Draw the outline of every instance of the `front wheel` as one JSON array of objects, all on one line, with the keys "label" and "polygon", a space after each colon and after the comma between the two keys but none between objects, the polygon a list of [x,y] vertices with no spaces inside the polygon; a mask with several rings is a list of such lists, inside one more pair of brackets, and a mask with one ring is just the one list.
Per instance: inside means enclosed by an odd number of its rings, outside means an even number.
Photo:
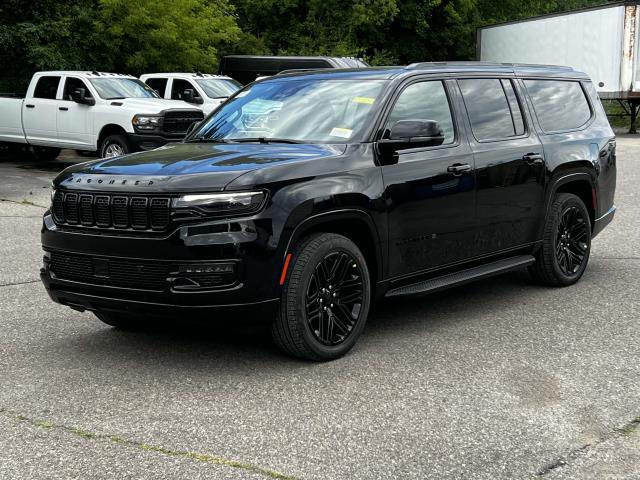
[{"label": "front wheel", "polygon": [[533,278],[543,284],[550,286],[567,286],[576,283],[584,273],[589,259],[591,243],[591,226],[589,214],[582,200],[574,194],[562,193],[557,195],[552,204],[545,225],[542,247],[538,253],[536,261],[529,269]]},{"label": "front wheel", "polygon": [[304,240],[294,254],[283,290],[279,312],[272,326],[272,335],[276,344],[285,352],[296,357],[317,361],[325,361],[341,357],[352,348],[363,331],[369,311],[371,291],[369,272],[366,261],[358,247],[348,238],[334,234],[322,233],[313,235]]},{"label": "front wheel", "polygon": [[100,147],[100,158],[112,158],[126,155],[132,151],[128,141],[125,135],[116,134],[114,135],[110,135],[103,140]]}]

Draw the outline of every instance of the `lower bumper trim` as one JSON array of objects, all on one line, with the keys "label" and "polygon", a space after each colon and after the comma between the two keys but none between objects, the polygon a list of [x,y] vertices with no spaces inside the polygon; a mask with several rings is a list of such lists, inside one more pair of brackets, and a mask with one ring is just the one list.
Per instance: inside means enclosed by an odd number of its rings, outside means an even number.
[{"label": "lower bumper trim", "polygon": [[617,209],[615,205],[614,205],[603,215],[595,220],[592,234],[592,238],[601,232],[613,219],[615,215]]}]

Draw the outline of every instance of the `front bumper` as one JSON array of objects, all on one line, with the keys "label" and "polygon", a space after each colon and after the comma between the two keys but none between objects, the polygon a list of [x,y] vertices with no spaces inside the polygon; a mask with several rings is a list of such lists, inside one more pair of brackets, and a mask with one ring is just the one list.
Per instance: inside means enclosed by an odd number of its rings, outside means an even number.
[{"label": "front bumper", "polygon": [[[269,248],[270,222],[251,219],[238,221],[220,220],[212,223],[218,226],[203,234],[203,224],[180,226],[168,233],[144,235],[116,234],[56,226],[48,212],[44,218],[42,230],[42,243],[45,253],[40,275],[50,297],[56,302],[78,310],[101,310],[142,313],[147,315],[175,317],[179,315],[234,320],[228,313],[242,311],[259,311],[261,318],[272,319],[278,306],[280,293],[279,276],[281,266],[274,251]],[[185,287],[184,277],[192,279],[195,271],[186,267],[230,263],[236,266],[234,281]],[[146,282],[147,275],[155,275],[152,281]],[[61,258],[65,260],[64,269],[59,264]],[[224,229],[225,223],[235,225]]]},{"label": "front bumper", "polygon": [[147,150],[152,150],[170,143],[179,142],[183,140],[185,136],[184,134],[174,135],[141,134],[133,133],[128,133],[128,140],[134,151]]}]

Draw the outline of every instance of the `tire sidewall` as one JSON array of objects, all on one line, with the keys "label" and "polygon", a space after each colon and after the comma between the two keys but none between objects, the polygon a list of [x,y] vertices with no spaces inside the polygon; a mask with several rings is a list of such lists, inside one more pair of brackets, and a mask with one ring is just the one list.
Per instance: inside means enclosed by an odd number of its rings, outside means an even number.
[{"label": "tire sidewall", "polygon": [[[305,342],[314,353],[320,357],[326,359],[338,358],[345,354],[354,346],[364,329],[368,315],[371,301],[371,285],[369,273],[365,258],[357,247],[348,239],[336,236],[316,250],[304,266],[300,266],[294,257],[292,273],[296,269],[301,269],[301,279],[295,292],[291,292],[287,287],[284,300],[284,314],[288,314],[287,309],[287,299],[289,295],[293,295],[295,304],[295,321],[299,323]],[[353,256],[357,263],[363,278],[363,302],[359,318],[350,335],[343,343],[333,346],[326,345],[317,340],[307,320],[306,309],[306,292],[316,265],[329,253],[341,251]]]},{"label": "tire sidewall", "polygon": [[123,135],[110,135],[103,140],[100,149],[100,157],[105,158],[106,149],[112,144],[116,144],[120,146],[123,150],[125,155],[130,153],[130,148],[128,143],[126,139]]},{"label": "tire sidewall", "polygon": [[[591,223],[588,211],[582,201],[576,195],[571,195],[562,200],[556,213],[553,219],[553,238],[550,239],[551,244],[550,246],[553,257],[553,270],[556,277],[562,285],[570,285],[578,281],[581,277],[586,269],[590,257],[591,243]],[[588,244],[584,260],[578,271],[572,275],[566,275],[560,268],[555,252],[557,234],[560,221],[566,209],[573,206],[577,207],[581,212],[587,224],[587,228]]]}]

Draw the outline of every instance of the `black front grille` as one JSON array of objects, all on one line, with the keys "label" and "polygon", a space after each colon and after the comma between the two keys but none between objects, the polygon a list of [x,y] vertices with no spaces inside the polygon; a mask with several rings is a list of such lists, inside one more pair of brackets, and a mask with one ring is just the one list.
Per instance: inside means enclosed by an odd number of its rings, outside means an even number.
[{"label": "black front grille", "polygon": [[163,131],[169,133],[185,133],[191,125],[195,122],[201,121],[204,117],[203,111],[197,110],[170,110],[165,112],[163,120]]},{"label": "black front grille", "polygon": [[166,229],[170,222],[170,198],[164,197],[133,196],[86,193],[81,194],[59,191],[54,194],[52,213],[57,224],[108,229],[126,230],[130,229],[143,231],[148,230],[161,231]]},{"label": "black front grille", "polygon": [[168,287],[168,278],[170,274],[170,267],[169,263],[138,260],[118,259],[105,259],[86,256],[52,252],[50,258],[50,269],[57,277],[61,279],[93,284],[158,291],[165,291]]}]

